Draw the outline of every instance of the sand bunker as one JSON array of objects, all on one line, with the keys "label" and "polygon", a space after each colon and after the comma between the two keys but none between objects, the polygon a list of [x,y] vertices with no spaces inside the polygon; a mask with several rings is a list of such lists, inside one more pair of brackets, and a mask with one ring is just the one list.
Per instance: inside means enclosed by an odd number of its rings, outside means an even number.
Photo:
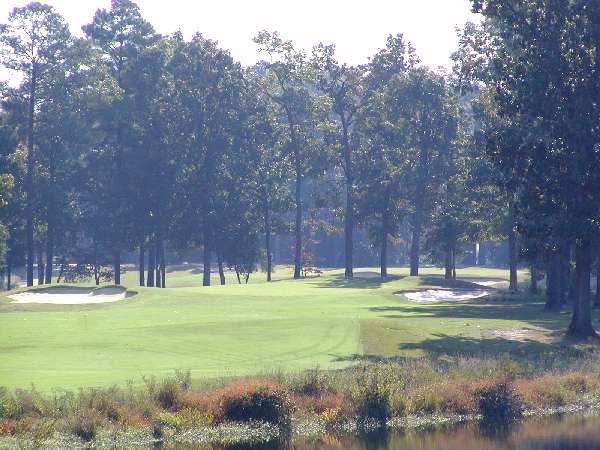
[{"label": "sand bunker", "polygon": [[57,287],[42,289],[10,295],[9,298],[13,299],[13,303],[23,304],[28,303],[59,304],[91,304],[115,302],[126,298],[126,289],[117,287],[108,287],[96,289]]},{"label": "sand bunker", "polygon": [[466,281],[484,286],[491,287],[503,284],[508,283],[508,281],[500,278],[487,278],[465,277],[460,277],[459,280],[462,281]]},{"label": "sand bunker", "polygon": [[424,290],[408,292],[400,292],[394,295],[405,296],[410,301],[416,303],[432,303],[447,302],[462,301],[480,298],[488,295],[492,292],[488,290],[470,289],[431,289],[427,290]]}]

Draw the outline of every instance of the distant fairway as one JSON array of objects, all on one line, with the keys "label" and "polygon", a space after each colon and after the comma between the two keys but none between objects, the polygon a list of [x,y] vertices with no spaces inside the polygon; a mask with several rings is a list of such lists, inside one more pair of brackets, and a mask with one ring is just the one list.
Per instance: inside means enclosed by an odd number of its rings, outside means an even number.
[{"label": "distant fairway", "polygon": [[[422,288],[442,283],[438,269],[425,269],[422,277],[407,277],[407,269],[392,269],[393,279],[383,283],[377,278],[363,278],[346,281],[339,271],[326,271],[322,277],[296,281],[288,279],[266,284],[263,274],[254,274],[249,285],[233,285],[234,277],[230,275],[226,286],[199,287],[201,275],[185,269],[168,273],[166,289],[135,287],[136,272],[128,272],[124,283],[139,294],[119,302],[93,305],[61,305],[9,304],[7,297],[0,297],[0,386],[27,387],[32,383],[42,390],[140,382],[143,376],[169,374],[175,369],[191,370],[194,379],[300,370],[314,367],[329,368],[341,367],[362,358],[421,355],[425,354],[498,353],[510,351],[517,355],[531,351],[551,351],[554,347],[552,332],[566,327],[570,312],[558,315],[543,312],[543,304],[520,295],[507,300],[494,297],[453,304],[416,304],[392,293],[400,290]],[[467,269],[458,270],[459,277],[507,278],[507,271],[491,269]],[[280,268],[275,277],[286,278],[290,273]],[[356,269],[358,273],[377,271],[373,269]]]}]

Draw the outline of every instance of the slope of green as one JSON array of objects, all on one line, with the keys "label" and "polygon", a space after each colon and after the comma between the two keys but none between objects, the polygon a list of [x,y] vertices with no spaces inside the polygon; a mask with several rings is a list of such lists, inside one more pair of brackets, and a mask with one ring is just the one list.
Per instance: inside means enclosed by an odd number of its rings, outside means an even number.
[{"label": "slope of green", "polygon": [[[568,314],[543,313],[541,301],[502,294],[483,300],[450,304],[417,305],[394,293],[398,291],[446,284],[438,276],[439,269],[425,269],[422,277],[407,277],[405,269],[393,269],[391,280],[367,279],[344,280],[340,271],[326,271],[321,277],[296,281],[288,279],[264,284],[261,274],[253,275],[251,284],[202,287],[139,288],[135,286],[135,272],[128,273],[125,284],[136,294],[120,302],[95,305],[15,305],[0,296],[0,385],[12,387],[35,385],[38,389],[71,388],[125,383],[128,379],[139,383],[142,376],[164,375],[176,369],[190,370],[195,379],[301,370],[315,367],[338,368],[364,358],[441,354],[521,352],[552,350],[560,330],[568,322]],[[169,272],[168,286],[200,284],[201,275],[192,270]],[[507,272],[493,269],[459,269],[459,277],[506,278]],[[526,329],[526,337],[517,341],[497,336],[498,330],[519,330]],[[288,276],[285,268],[278,269],[279,277]],[[360,269],[356,272],[376,272],[372,269]]]}]

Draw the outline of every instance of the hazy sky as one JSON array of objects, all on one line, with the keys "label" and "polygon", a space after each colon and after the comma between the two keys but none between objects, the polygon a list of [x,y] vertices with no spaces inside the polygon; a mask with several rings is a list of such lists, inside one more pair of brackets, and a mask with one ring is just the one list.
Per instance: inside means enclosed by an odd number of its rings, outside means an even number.
[{"label": "hazy sky", "polygon": [[[199,31],[206,37],[218,40],[221,46],[230,50],[234,58],[246,65],[252,64],[259,59],[251,38],[261,29],[278,30],[284,38],[293,40],[297,46],[309,49],[319,41],[336,44],[338,60],[352,64],[364,63],[370,55],[383,46],[387,35],[401,32],[412,42],[422,60],[432,67],[442,66],[450,67],[449,56],[456,46],[455,27],[469,20],[477,20],[476,16],[470,13],[469,0],[283,0],[137,0],[143,16],[153,24],[157,31],[166,34],[181,29],[186,38]],[[74,33],[81,34],[81,25],[90,22],[97,8],[110,7],[110,0],[45,0],[65,17]],[[0,23],[4,23],[13,7],[26,5],[30,0],[0,0]]]}]

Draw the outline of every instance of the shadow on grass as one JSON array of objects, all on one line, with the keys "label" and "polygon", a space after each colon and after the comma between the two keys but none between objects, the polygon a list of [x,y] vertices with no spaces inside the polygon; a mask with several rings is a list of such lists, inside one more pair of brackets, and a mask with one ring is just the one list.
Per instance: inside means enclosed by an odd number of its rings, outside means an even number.
[{"label": "shadow on grass", "polygon": [[322,288],[343,288],[366,289],[375,289],[386,283],[402,279],[405,276],[393,275],[389,275],[385,278],[381,278],[376,272],[360,272],[355,274],[354,278],[345,278],[344,275],[332,275],[322,279],[319,283],[316,283],[317,287]]},{"label": "shadow on grass", "polygon": [[492,297],[464,302],[429,304],[418,304],[372,307],[368,308],[369,311],[383,313],[381,318],[392,319],[405,319],[409,314],[412,320],[420,317],[427,318],[492,319],[499,320],[513,320],[530,323],[530,324],[549,329],[564,329],[568,323],[571,313],[567,310],[557,313],[544,311],[542,302],[520,298],[513,300],[503,300],[503,297]]}]

